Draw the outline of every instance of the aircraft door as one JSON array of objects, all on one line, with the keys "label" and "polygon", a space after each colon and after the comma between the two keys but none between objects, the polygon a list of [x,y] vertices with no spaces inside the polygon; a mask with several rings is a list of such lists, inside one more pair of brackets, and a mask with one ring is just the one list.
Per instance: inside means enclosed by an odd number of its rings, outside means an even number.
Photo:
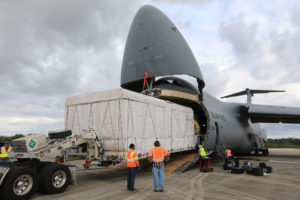
[{"label": "aircraft door", "polygon": [[216,132],[216,140],[215,144],[218,145],[219,143],[219,127],[217,122],[215,122],[215,124],[216,130],[215,128]]},{"label": "aircraft door", "polygon": [[215,122],[215,136],[216,134],[215,140],[214,149],[215,151],[218,150],[219,144],[219,140],[220,140],[219,136],[220,132],[219,131],[219,127],[218,122]]}]

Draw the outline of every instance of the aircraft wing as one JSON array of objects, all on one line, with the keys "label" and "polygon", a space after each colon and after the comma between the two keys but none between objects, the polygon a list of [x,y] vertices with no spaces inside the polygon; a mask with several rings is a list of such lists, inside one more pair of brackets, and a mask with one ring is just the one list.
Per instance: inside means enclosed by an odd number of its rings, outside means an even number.
[{"label": "aircraft wing", "polygon": [[300,108],[294,107],[276,106],[264,105],[260,105],[252,104],[249,106],[248,113],[249,117],[253,123],[259,123],[257,122],[266,123],[276,123],[280,122],[285,123],[300,123]]}]

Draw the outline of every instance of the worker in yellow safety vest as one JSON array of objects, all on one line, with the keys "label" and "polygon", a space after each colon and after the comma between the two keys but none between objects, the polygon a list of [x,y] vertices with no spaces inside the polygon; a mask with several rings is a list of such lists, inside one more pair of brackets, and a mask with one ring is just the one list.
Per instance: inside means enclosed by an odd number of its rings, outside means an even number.
[{"label": "worker in yellow safety vest", "polygon": [[125,158],[127,162],[128,173],[127,176],[127,188],[129,191],[133,191],[134,189],[134,183],[136,172],[136,168],[140,166],[137,153],[133,151],[135,150],[135,144],[130,144],[129,149],[130,149],[126,154]]},{"label": "worker in yellow safety vest", "polygon": [[199,150],[199,153],[200,157],[206,157],[207,155],[203,146],[201,145],[198,146]]},{"label": "worker in yellow safety vest", "polygon": [[6,145],[2,147],[1,148],[0,160],[8,160],[8,153],[11,152],[12,152],[13,148],[10,146],[8,142],[4,144]]}]

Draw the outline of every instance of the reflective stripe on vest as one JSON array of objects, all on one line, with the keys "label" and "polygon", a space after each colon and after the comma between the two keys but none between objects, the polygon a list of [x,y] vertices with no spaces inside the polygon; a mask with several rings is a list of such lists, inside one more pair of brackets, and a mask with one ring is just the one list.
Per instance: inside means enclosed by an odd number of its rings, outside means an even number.
[{"label": "reflective stripe on vest", "polygon": [[206,155],[206,153],[203,147],[201,147],[200,150],[200,156],[205,157]]},{"label": "reflective stripe on vest", "polygon": [[[155,162],[163,162],[164,158],[164,152],[162,147],[156,147],[154,148],[153,149],[153,159],[151,159]],[[162,152],[162,157],[160,158],[156,158],[155,155],[155,148],[160,148]]]},{"label": "reflective stripe on vest", "polygon": [[12,151],[12,147],[8,146],[10,147],[8,149],[6,153],[6,149],[4,145],[1,149],[1,152],[0,157],[3,158],[8,157],[8,153]]},{"label": "reflective stripe on vest", "polygon": [[129,158],[128,160],[128,154],[130,151],[128,151],[126,155],[126,158],[127,162],[134,162],[137,160],[133,158],[134,152],[135,151],[131,151],[130,160]]},{"label": "reflective stripe on vest", "polygon": [[231,151],[232,150],[228,149],[226,150],[227,156],[228,157],[232,156]]}]

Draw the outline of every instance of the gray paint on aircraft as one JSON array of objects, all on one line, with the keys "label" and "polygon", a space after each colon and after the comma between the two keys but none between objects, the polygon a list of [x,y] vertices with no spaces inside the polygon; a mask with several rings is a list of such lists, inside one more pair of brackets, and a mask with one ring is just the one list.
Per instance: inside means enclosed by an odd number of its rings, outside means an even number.
[{"label": "gray paint on aircraft", "polygon": [[142,84],[142,82],[135,83],[135,81],[143,80],[145,76],[145,72],[148,72],[149,78],[153,77],[169,75],[175,75],[186,74],[195,77],[198,81],[200,91],[204,86],[204,82],[203,77],[197,62],[189,46],[175,25],[170,21],[166,15],[156,8],[150,5],[146,5],[139,9],[133,20],[128,36],[124,53],[121,74],[121,85],[124,89],[130,87],[130,84]]},{"label": "gray paint on aircraft", "polygon": [[[240,92],[226,97],[248,94],[249,99],[247,104],[223,102],[205,92],[201,92],[204,85],[204,81],[200,69],[190,48],[176,27],[163,13],[153,6],[143,6],[136,15],[131,26],[127,40],[123,60],[121,76],[121,87],[137,91],[141,91],[145,72],[148,72],[150,78],[172,75],[184,74],[194,76],[198,81],[198,87],[203,105],[203,114],[207,118],[206,140],[204,146],[207,150],[213,150],[217,142],[224,147],[230,147],[234,153],[248,153],[255,149],[255,141],[261,149],[264,144],[263,142],[266,138],[266,134],[259,125],[252,122],[284,122],[291,123],[291,118],[293,123],[300,123],[300,108],[295,108],[261,105],[252,105],[250,97],[255,93],[262,93],[271,92],[268,90],[245,90],[248,92]],[[172,90],[195,94],[187,85],[185,90],[174,85],[165,85],[161,83],[157,85]],[[216,138],[216,130],[219,129],[219,139]]]}]

